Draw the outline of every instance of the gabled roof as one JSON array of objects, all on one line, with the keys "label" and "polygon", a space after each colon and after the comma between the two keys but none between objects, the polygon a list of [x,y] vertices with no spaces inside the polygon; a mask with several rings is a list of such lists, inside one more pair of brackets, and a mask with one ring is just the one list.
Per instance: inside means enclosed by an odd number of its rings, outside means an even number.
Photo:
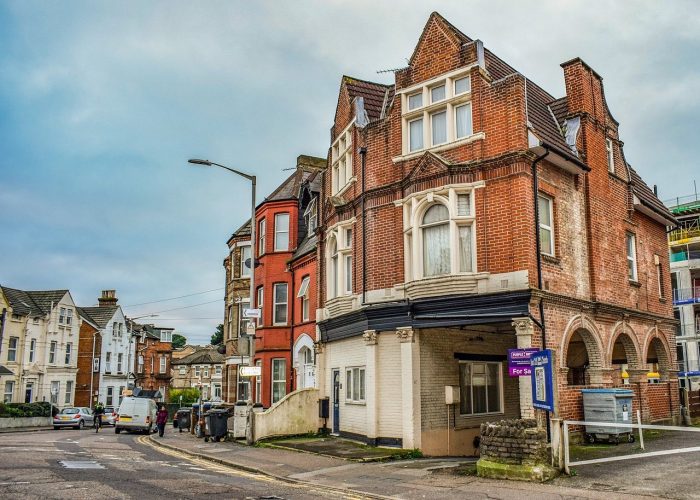
[{"label": "gabled roof", "polygon": [[630,174],[630,182],[633,192],[639,200],[641,204],[653,212],[667,221],[671,225],[676,225],[677,221],[670,211],[659,199],[654,193],[652,189],[646,184],[638,173],[628,164],[627,164]]},{"label": "gabled roof", "polygon": [[267,197],[265,198],[264,202],[273,201],[277,201],[293,199],[297,199],[299,194],[301,185],[305,182],[312,182],[318,177],[320,178],[321,169],[308,167],[302,165],[295,170],[280,186]]},{"label": "gabled roof", "polygon": [[197,350],[191,354],[180,359],[171,361],[173,365],[209,364],[215,364],[224,363],[225,359],[225,356],[217,351],[217,347],[213,346],[207,346]]},{"label": "gabled roof", "polygon": [[364,101],[364,107],[371,122],[379,119],[388,104],[393,98],[395,85],[389,85],[363,80],[349,76],[343,76],[343,82],[346,86],[351,103],[357,97],[362,97]]},{"label": "gabled roof", "polygon": [[119,308],[119,306],[97,306],[93,307],[80,307],[79,311],[81,315],[85,315],[100,328],[106,328],[113,317]]},{"label": "gabled roof", "polygon": [[429,27],[433,21],[436,21],[446,28],[448,36],[451,37],[454,42],[462,44],[472,42],[473,40],[453,25],[437,12],[432,12],[427,21],[409,61],[409,65],[413,63],[415,57],[422,42],[428,31]]},{"label": "gabled roof", "polygon": [[8,302],[12,307],[14,314],[31,316],[35,317],[47,315],[51,312],[52,306],[56,306],[68,292],[68,290],[30,291],[25,291],[2,286],[2,288],[5,296]]}]

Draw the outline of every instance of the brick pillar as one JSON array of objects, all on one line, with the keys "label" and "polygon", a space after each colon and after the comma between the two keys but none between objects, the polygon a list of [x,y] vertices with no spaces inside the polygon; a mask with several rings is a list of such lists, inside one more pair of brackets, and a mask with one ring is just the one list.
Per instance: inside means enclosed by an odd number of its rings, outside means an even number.
[{"label": "brick pillar", "polygon": [[411,327],[397,328],[397,334],[400,344],[401,367],[402,421],[402,446],[407,449],[420,448],[420,417],[421,413],[420,390],[420,366],[418,337]]},{"label": "brick pillar", "polygon": [[371,440],[375,440],[378,436],[378,426],[377,375],[377,352],[378,332],[375,330],[366,330],[363,335],[363,339],[366,347],[365,378],[366,424],[366,436]]},{"label": "brick pillar", "polygon": [[[515,329],[517,345],[518,348],[528,348],[532,347],[532,340],[534,333],[534,322],[528,317],[514,318],[512,325]],[[534,418],[535,415],[532,400],[532,389],[530,377],[519,377],[519,396],[520,414],[521,418]]]}]

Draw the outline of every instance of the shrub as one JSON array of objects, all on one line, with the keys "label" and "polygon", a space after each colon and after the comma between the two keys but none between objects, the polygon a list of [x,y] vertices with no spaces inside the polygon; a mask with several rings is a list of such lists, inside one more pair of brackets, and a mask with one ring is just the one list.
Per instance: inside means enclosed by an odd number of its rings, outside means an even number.
[{"label": "shrub", "polygon": [[3,403],[0,407],[0,418],[27,417],[44,417],[51,416],[51,404],[46,402],[40,402],[38,403]]}]

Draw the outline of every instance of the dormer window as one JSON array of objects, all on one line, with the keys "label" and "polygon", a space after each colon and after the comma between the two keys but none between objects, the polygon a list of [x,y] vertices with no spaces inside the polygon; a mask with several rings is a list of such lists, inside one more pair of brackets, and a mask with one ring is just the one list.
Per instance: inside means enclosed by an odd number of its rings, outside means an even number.
[{"label": "dormer window", "polygon": [[312,199],[309,203],[304,213],[304,217],[307,228],[308,234],[313,234],[317,226],[317,220],[318,222],[317,214],[317,210],[316,199]]},{"label": "dormer window", "polygon": [[331,154],[332,164],[332,194],[335,195],[343,191],[353,178],[352,155],[352,128],[353,122],[337,137],[332,146]]},{"label": "dormer window", "polygon": [[408,89],[402,100],[403,107],[404,155],[435,147],[443,146],[466,139],[473,135],[470,76],[463,72],[453,76],[449,75],[429,82],[418,88]]},{"label": "dormer window", "polygon": [[160,338],[161,342],[172,342],[172,331],[170,330],[161,330],[160,334]]}]

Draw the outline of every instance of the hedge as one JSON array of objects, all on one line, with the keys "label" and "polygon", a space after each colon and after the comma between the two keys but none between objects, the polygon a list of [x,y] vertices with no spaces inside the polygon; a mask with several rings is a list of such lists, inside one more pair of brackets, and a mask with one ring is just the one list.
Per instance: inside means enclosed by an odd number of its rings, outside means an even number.
[{"label": "hedge", "polygon": [[27,417],[47,417],[52,416],[51,408],[51,404],[47,402],[38,402],[36,403],[0,403],[0,418]]}]

